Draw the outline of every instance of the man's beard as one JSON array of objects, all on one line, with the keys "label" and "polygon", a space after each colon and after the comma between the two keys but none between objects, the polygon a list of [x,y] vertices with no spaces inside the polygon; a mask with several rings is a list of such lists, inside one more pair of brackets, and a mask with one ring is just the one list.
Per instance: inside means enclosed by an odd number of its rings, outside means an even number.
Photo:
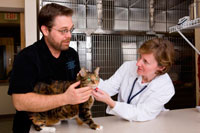
[{"label": "man's beard", "polygon": [[65,43],[68,42],[69,43],[70,41],[70,39],[64,40],[60,42],[59,43],[54,41],[53,39],[49,39],[49,43],[51,46],[52,47],[56,50],[59,51],[63,51],[69,49],[69,45],[68,43],[68,46],[67,46],[61,43]]}]

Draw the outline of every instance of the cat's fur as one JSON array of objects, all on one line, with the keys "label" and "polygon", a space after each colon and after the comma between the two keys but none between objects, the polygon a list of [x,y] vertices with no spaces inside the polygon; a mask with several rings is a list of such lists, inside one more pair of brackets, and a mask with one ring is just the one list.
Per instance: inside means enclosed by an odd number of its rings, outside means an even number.
[{"label": "cat's fur", "polygon": [[[67,105],[63,106],[44,112],[37,113],[39,112],[31,113],[29,114],[33,124],[34,128],[38,131],[42,130],[43,126],[51,126],[63,120],[69,119],[76,118],[77,123],[80,125],[84,123],[88,124],[91,129],[93,129],[97,130],[102,128],[102,127],[94,123],[92,119],[91,108],[95,99],[91,96],[90,96],[89,100],[81,104],[73,105]],[[66,90],[73,82],[65,81],[55,81],[50,84],[40,83],[39,83],[35,86],[34,91],[34,92],[47,95],[64,93]],[[81,81],[80,86],[80,87],[91,86],[94,88],[96,88],[99,81],[99,75],[98,77],[99,71],[99,67],[97,67],[94,72],[95,73],[88,72],[83,68],[82,68],[77,77],[78,82],[79,80]],[[56,127],[51,127],[54,128]]]}]

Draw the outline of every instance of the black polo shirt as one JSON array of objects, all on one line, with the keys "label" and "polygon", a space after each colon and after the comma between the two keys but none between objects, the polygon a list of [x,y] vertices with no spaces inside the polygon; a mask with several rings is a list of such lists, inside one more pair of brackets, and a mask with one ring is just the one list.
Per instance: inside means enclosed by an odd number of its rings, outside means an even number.
[{"label": "black polo shirt", "polygon": [[[76,79],[76,76],[80,69],[79,59],[77,53],[74,49],[70,48],[66,51],[62,51],[59,57],[58,58],[54,58],[48,48],[44,40],[44,38],[43,38],[32,45],[22,50],[16,57],[14,61],[13,68],[11,74],[9,86],[8,94],[11,95],[14,93],[25,93],[32,92],[34,87],[36,83],[41,82],[50,83],[54,80],[66,80],[71,81]],[[26,112],[22,111],[16,111],[16,114],[13,123],[13,131],[16,132],[24,133],[29,132],[31,123]]]}]

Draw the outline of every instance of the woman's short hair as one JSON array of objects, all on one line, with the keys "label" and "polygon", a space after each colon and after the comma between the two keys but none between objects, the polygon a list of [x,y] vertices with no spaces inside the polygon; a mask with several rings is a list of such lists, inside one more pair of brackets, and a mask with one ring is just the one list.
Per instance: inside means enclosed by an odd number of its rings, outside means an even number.
[{"label": "woman's short hair", "polygon": [[174,59],[174,48],[173,44],[169,41],[164,39],[158,38],[154,38],[154,39],[146,41],[139,49],[138,52],[141,54],[148,54],[153,53],[154,56],[158,64],[158,66],[161,66],[165,68],[161,71],[157,71],[156,73],[157,75],[161,75],[169,71],[169,70],[173,63]]},{"label": "woman's short hair", "polygon": [[48,4],[41,8],[41,9],[38,16],[38,25],[40,30],[41,30],[41,26],[44,25],[49,28],[52,28],[53,26],[55,17],[60,16],[72,16],[73,14],[73,10],[65,6],[59,5],[60,4],[50,3],[52,4]]}]

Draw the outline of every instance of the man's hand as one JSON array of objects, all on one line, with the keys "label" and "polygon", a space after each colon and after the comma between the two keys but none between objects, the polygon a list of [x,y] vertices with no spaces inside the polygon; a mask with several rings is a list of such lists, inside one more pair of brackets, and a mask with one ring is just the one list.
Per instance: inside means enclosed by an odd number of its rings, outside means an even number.
[{"label": "man's hand", "polygon": [[70,104],[74,105],[75,104],[79,104],[87,101],[91,95],[92,94],[92,90],[94,90],[90,87],[86,87],[74,89],[80,84],[80,81],[79,81],[75,83],[69,86],[69,87],[65,92],[64,94],[63,92],[63,96],[65,104]]}]

